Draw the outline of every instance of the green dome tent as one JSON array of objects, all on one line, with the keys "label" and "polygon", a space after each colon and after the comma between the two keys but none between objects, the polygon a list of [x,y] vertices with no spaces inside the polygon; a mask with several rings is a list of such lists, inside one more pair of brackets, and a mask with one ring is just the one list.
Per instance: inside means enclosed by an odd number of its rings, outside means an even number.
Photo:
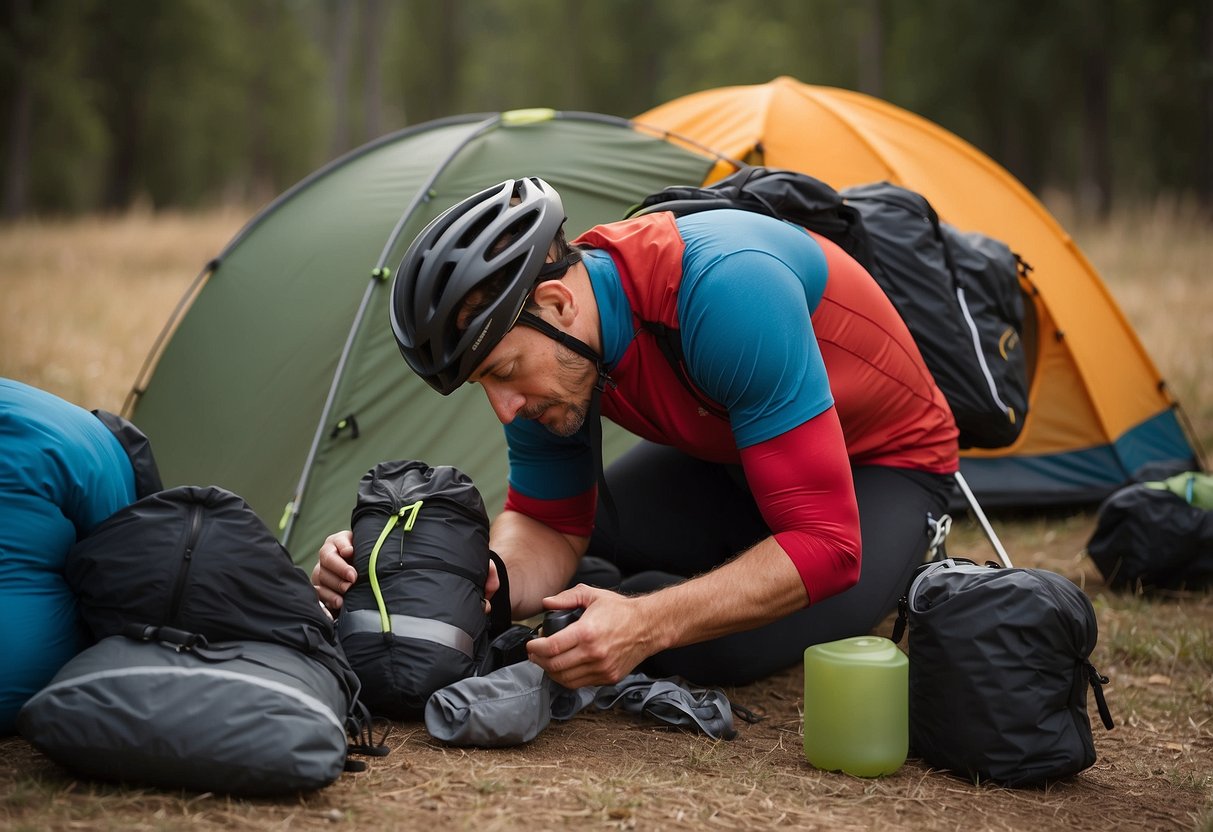
[{"label": "green dome tent", "polygon": [[[552,183],[564,197],[570,237],[597,223],[618,219],[640,198],[667,185],[706,182],[722,156],[611,116],[535,110],[444,119],[392,134],[355,151],[314,173],[261,211],[199,275],[149,357],[123,411],[148,434],[166,484],[220,485],[244,497],[289,548],[298,564],[309,566],[326,534],[348,527],[359,478],[378,461],[412,459],[458,467],[473,478],[492,512],[504,501],[506,466],[502,430],[480,392],[467,387],[443,399],[407,370],[390,333],[386,303],[391,273],[416,233],[436,214],[465,195],[513,176],[538,175]],[[608,457],[628,444],[627,433],[607,431],[603,446]]]}]

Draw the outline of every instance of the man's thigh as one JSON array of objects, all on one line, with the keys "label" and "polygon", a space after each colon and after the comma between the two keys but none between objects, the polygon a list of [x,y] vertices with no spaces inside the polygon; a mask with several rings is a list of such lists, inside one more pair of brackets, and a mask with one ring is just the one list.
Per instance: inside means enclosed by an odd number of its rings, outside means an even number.
[{"label": "man's thigh", "polygon": [[615,563],[624,576],[653,569],[686,578],[710,570],[770,534],[745,483],[740,467],[701,461],[673,448],[641,441],[608,468],[605,476],[618,513],[618,528],[600,500],[595,529],[588,554]]}]

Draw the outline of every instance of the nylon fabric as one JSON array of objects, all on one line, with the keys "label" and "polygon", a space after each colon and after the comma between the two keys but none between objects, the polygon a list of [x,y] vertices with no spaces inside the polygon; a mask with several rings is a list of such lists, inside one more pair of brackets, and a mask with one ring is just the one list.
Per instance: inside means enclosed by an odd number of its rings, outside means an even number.
[{"label": "nylon fabric", "polygon": [[78,604],[63,574],[68,553],[77,540],[91,533],[106,518],[136,498],[136,482],[130,459],[113,433],[96,416],[52,394],[12,380],[0,379],[0,609],[4,610],[8,629],[0,644],[0,736],[13,732],[18,708],[56,673],[58,669],[92,640],[79,619]]},{"label": "nylon fabric", "polygon": [[1116,589],[1181,590],[1198,590],[1213,584],[1213,476],[1190,471],[1160,482],[1147,482],[1128,485],[1109,496],[1100,506],[1095,527],[1087,543],[1086,551],[1110,586]]},{"label": "nylon fabric", "polygon": [[1097,639],[1097,622],[1091,602],[1079,588],[1060,575],[1040,569],[983,567],[949,558],[920,568],[906,593],[894,641],[900,639],[900,628],[908,623],[910,748],[931,766],[946,769],[976,782],[989,781],[1012,787],[1029,786],[1069,777],[1095,764],[1096,753],[1086,706],[1089,683],[1096,682],[1096,698],[1107,729],[1113,727],[1098,685],[1104,682],[1088,661]]},{"label": "nylon fabric", "polygon": [[[1023,338],[1031,372],[1029,418],[1016,445],[996,451],[962,451],[962,471],[985,507],[1096,503],[1118,489],[1141,465],[1154,460],[1179,460],[1177,471],[1197,467],[1194,444],[1177,422],[1173,401],[1150,358],[1091,263],[1046,208],[1006,170],[965,140],[913,113],[867,94],[801,82],[785,75],[763,84],[724,86],[676,98],[637,116],[637,121],[688,136],[739,160],[811,174],[839,189],[886,180],[923,193],[947,223],[1000,238],[1032,264],[1037,292],[1027,299],[1030,325]],[[1121,456],[1121,438],[1132,440],[1145,425],[1160,442]],[[1038,476],[1043,468],[1059,471],[1056,477]]]},{"label": "nylon fabric", "polygon": [[[244,497],[265,522],[277,528],[288,502],[297,511],[286,544],[300,565],[310,570],[325,536],[349,523],[350,497],[362,475],[380,461],[404,458],[434,459],[461,469],[477,483],[493,512],[504,504],[507,474],[501,427],[477,390],[468,384],[444,400],[407,371],[387,327],[388,285],[370,274],[375,265],[394,265],[423,226],[460,198],[521,172],[543,178],[562,194],[570,237],[593,225],[615,219],[644,194],[669,183],[704,181],[716,157],[634,128],[623,119],[560,112],[548,120],[483,127],[493,114],[474,114],[420,125],[378,140],[326,166],[266,208],[223,251],[176,326],[128,415],[152,438],[166,484],[219,483]],[[635,441],[624,432],[608,430],[605,441],[608,461]],[[296,494],[311,443],[319,435],[312,473],[302,494]],[[330,435],[333,425],[352,414],[361,428],[357,440],[349,430]],[[351,334],[354,316],[370,286],[362,328]],[[334,377],[347,338],[352,344],[341,380]],[[334,391],[328,423],[319,424],[330,388]]]},{"label": "nylon fabric", "polygon": [[360,481],[351,521],[358,579],[345,595],[337,629],[342,646],[361,682],[363,699],[374,714],[401,719],[419,719],[432,692],[473,674],[487,649],[491,623],[482,606],[489,566],[488,517],[480,494],[468,476],[449,466],[432,467],[418,460],[400,460],[376,464]]},{"label": "nylon fabric", "polygon": [[51,759],[73,772],[91,778],[141,785],[250,796],[272,796],[325,787],[340,776],[347,758],[344,719],[349,700],[339,681],[320,663],[292,648],[263,642],[222,642],[210,646],[233,655],[220,662],[172,646],[111,635],[74,658],[21,711],[17,724],[22,735]]}]

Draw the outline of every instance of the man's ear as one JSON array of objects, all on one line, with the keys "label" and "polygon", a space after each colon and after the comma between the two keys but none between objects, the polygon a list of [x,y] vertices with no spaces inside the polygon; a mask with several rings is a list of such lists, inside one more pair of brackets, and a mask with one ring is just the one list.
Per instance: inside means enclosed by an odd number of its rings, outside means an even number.
[{"label": "man's ear", "polygon": [[559,279],[555,279],[539,283],[534,290],[532,298],[547,314],[543,316],[555,322],[567,326],[571,324],[577,313],[577,308],[574,295],[569,286]]}]

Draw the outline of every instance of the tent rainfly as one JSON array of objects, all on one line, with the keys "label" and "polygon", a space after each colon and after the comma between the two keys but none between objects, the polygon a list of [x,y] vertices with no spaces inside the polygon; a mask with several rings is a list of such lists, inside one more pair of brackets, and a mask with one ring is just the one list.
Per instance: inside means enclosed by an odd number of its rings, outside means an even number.
[{"label": "tent rainfly", "polygon": [[[597,223],[618,219],[643,196],[671,184],[705,183],[717,165],[736,169],[718,155],[617,118],[592,114],[534,110],[459,117],[431,122],[384,137],[321,168],[259,212],[203,271],[183,299],[141,372],[123,411],[148,434],[166,485],[220,485],[244,497],[287,546],[296,562],[309,567],[326,535],[349,526],[359,478],[381,460],[412,459],[458,467],[473,478],[491,511],[503,504],[506,478],[505,444],[501,427],[477,391],[467,387],[443,399],[407,370],[387,324],[389,278],[411,240],[429,220],[462,197],[516,175],[538,175],[555,185],[564,198],[570,237]],[[604,431],[604,451],[609,456],[628,446],[628,433]]]}]

